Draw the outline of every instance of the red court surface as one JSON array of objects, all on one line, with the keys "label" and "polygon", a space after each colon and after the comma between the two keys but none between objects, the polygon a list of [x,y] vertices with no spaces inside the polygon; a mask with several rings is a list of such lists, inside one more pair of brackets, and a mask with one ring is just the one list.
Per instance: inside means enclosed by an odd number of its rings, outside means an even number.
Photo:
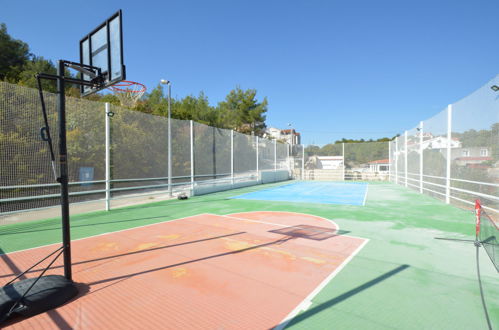
[{"label": "red court surface", "polygon": [[[277,326],[300,310],[350,259],[365,244],[366,240],[341,234],[334,223],[326,219],[311,215],[283,212],[250,212],[223,216],[205,214],[78,240],[72,243],[74,281],[79,283],[80,293],[74,300],[54,310],[26,319],[15,319],[6,325],[8,329],[36,329],[59,328],[89,329],[268,329]],[[57,244],[0,256],[0,285],[9,280],[16,269],[25,269],[55,249]],[[60,264],[51,272],[62,274]]]}]

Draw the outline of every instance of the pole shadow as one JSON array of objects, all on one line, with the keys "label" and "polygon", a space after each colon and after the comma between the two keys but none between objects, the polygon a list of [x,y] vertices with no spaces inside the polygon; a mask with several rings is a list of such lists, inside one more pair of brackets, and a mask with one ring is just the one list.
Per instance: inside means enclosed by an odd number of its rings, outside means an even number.
[{"label": "pole shadow", "polygon": [[404,264],[390,271],[367,282],[338,296],[327,301],[294,317],[293,319],[286,321],[273,328],[279,330],[283,329],[289,325],[295,325],[329,308],[379,283],[389,278],[410,267],[409,265]]},{"label": "pole shadow", "polygon": [[204,257],[186,261],[155,268],[150,269],[138,272],[113,277],[93,282],[87,283],[90,286],[109,282],[119,280],[128,279],[137,276],[154,272],[176,267],[184,265],[198,262],[222,257],[231,255],[235,255],[263,247],[274,245],[278,245],[290,240],[295,239],[292,237],[286,237],[277,240],[234,251],[226,252],[209,256]]},{"label": "pole shadow", "polygon": [[[124,257],[132,255],[145,253],[153,251],[159,250],[191,244],[213,240],[228,237],[243,234],[246,232],[237,232],[234,233],[212,237],[191,241],[180,243],[162,246],[131,252],[113,255],[100,258],[90,259],[82,261],[72,263],[72,266],[113,259],[115,258]],[[11,263],[10,259],[5,255],[0,255],[0,258],[10,266],[9,262]],[[43,270],[39,268],[27,272],[27,274],[39,272]],[[0,278],[10,277],[16,274],[15,272],[11,274],[0,275]],[[61,264],[60,266],[53,266],[52,269],[63,268]]]}]

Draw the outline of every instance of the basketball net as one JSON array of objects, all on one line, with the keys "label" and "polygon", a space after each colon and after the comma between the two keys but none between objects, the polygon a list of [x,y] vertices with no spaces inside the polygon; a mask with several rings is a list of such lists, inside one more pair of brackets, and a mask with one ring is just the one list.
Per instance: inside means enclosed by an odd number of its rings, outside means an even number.
[{"label": "basketball net", "polygon": [[119,99],[122,106],[127,107],[134,107],[139,99],[143,96],[146,90],[146,86],[140,83],[131,81],[122,81],[108,88],[109,90],[113,91],[113,94]]}]

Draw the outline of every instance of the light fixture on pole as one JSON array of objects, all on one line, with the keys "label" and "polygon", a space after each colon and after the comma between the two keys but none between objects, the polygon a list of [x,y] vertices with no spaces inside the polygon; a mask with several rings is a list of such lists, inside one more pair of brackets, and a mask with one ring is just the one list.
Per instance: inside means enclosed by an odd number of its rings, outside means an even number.
[{"label": "light fixture on pole", "polygon": [[491,89],[496,92],[499,91],[499,86],[495,85],[494,85],[490,87],[492,88]]},{"label": "light fixture on pole", "polygon": [[163,79],[159,82],[164,85],[168,85],[168,185],[169,195],[171,198],[172,194],[172,167],[171,146],[171,81]]}]

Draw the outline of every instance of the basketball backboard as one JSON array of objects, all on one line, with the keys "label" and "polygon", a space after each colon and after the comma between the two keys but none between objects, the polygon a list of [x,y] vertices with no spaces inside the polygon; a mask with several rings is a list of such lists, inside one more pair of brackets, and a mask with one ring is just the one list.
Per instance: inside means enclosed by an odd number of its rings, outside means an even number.
[{"label": "basketball backboard", "polygon": [[[80,40],[80,63],[100,68],[102,75],[102,83],[95,87],[81,85],[81,90],[82,96],[88,95],[94,93],[110,86],[118,82],[126,79],[125,66],[123,60],[122,11],[119,10],[87,35]],[[95,77],[81,73],[81,79],[88,81],[92,81]]]}]

